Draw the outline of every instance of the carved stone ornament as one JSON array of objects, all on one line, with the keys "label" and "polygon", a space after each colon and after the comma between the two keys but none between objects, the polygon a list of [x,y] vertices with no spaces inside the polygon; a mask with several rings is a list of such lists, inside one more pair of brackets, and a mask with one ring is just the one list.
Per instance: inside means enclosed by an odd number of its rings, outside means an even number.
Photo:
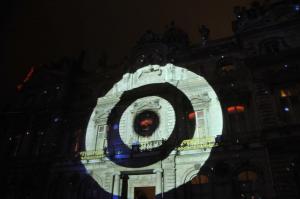
[{"label": "carved stone ornament", "polygon": [[159,77],[162,73],[162,71],[158,65],[150,65],[152,66],[148,67],[141,71],[139,75],[138,74],[138,78],[140,78],[144,75],[148,73],[156,73]]},{"label": "carved stone ornament", "polygon": [[154,99],[156,100],[146,101],[146,100],[144,101],[136,102],[133,107],[133,111],[132,109],[131,113],[137,113],[143,110],[159,110],[161,108],[160,101],[159,99]]}]

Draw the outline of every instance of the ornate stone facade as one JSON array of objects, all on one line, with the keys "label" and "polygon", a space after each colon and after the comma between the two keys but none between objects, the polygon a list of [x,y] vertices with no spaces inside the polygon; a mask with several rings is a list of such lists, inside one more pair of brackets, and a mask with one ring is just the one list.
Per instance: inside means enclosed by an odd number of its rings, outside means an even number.
[{"label": "ornate stone facade", "polygon": [[[171,64],[165,66],[152,65],[141,68],[132,74],[125,74],[121,80],[115,84],[111,90],[103,97],[99,98],[96,106],[89,122],[86,135],[86,151],[99,151],[99,156],[95,160],[95,153],[91,153],[92,158],[87,158],[88,154],[84,153],[83,159],[83,163],[92,174],[97,176],[96,180],[109,193],[113,190],[113,195],[122,196],[121,187],[125,186],[127,198],[134,198],[134,187],[155,187],[155,193],[159,195],[172,191],[189,181],[186,176],[192,172],[197,173],[201,167],[195,168],[195,165],[203,165],[209,156],[209,152],[214,145],[214,140],[217,135],[221,135],[223,126],[222,112],[220,104],[215,92],[204,78],[183,68],[177,67]],[[184,141],[179,148],[174,148],[166,159],[162,158],[156,163],[144,167],[134,168],[120,166],[111,161],[106,151],[108,134],[107,128],[119,128],[121,140],[130,148],[134,150],[133,146],[138,145],[140,152],[139,156],[144,156],[143,151],[153,150],[167,143],[163,142],[168,139],[173,132],[176,123],[175,112],[181,104],[172,105],[166,100],[157,96],[151,96],[139,98],[129,105],[122,114],[119,124],[108,125],[108,118],[110,111],[119,101],[123,93],[129,90],[146,85],[165,82],[170,83],[186,95],[194,108],[194,112],[186,113],[187,117],[196,120],[196,128],[192,139]],[[143,111],[152,111],[159,116],[159,124],[157,128],[150,136],[141,136],[134,130],[134,118]],[[124,162],[128,158],[135,158],[135,161],[143,161],[137,157],[133,157],[127,154],[121,149],[115,149],[114,154],[120,158],[124,158]],[[106,185],[100,183],[106,178],[107,173],[115,173],[108,181]],[[207,146],[207,142],[212,143]],[[200,149],[208,148],[204,151]]]},{"label": "ornate stone facade", "polygon": [[[106,65],[100,55],[101,70],[89,72],[84,69],[86,63],[98,63],[97,57],[92,61],[86,60],[93,57],[82,55],[75,59],[64,59],[30,70],[26,79],[18,88],[15,99],[1,113],[1,153],[5,163],[1,178],[3,194],[1,198],[10,199],[28,198],[57,199],[111,198],[113,193],[124,198],[139,195],[140,191],[162,193],[164,198],[245,199],[292,199],[299,198],[300,182],[300,158],[299,154],[300,131],[299,78],[300,62],[299,58],[300,34],[299,1],[279,1],[275,0],[259,5],[255,3],[248,8],[239,8],[235,10],[236,20],[233,24],[234,33],[232,37],[214,40],[208,37],[201,40],[201,43],[190,45],[185,34],[172,23],[164,35],[148,32],[134,48],[128,59],[117,65]],[[132,156],[131,160],[138,158],[151,164],[129,168],[122,159],[112,158],[118,155],[122,158],[122,150],[115,151],[108,147],[110,135],[106,131],[115,132],[112,126],[106,126],[108,117],[113,121],[114,117],[109,117],[115,104],[122,100],[120,93],[126,93],[139,88],[142,84],[165,79],[177,88],[186,89],[183,97],[188,96],[195,113],[190,115],[196,122],[195,134],[199,139],[182,140],[180,144],[175,143],[175,149],[159,156],[157,151],[148,149],[158,146],[140,140],[140,152],[145,152],[147,158],[141,157],[139,151],[130,154],[132,141],[124,135],[133,129],[124,122],[127,116],[138,112],[145,106],[153,109],[154,114],[169,114],[162,111],[167,105],[159,97],[141,96],[151,103],[138,102],[134,109],[135,99],[125,98],[132,101],[125,107],[129,108],[117,129],[123,129],[123,135],[116,141],[126,140],[126,154]],[[222,108],[224,129],[221,136],[208,137],[218,130],[217,125],[209,125],[215,118],[213,105],[216,99],[205,86],[190,79],[181,81],[184,75],[183,69],[205,78],[217,93]],[[174,110],[175,116],[182,106],[172,106],[180,97],[169,96],[164,93]],[[145,125],[140,128],[148,133],[149,118],[141,117]],[[170,67],[163,68],[168,62],[181,68]],[[163,146],[162,141],[156,141],[158,136],[153,138],[156,144]],[[86,132],[90,132],[91,139],[85,139]],[[147,87],[149,93],[154,92],[152,87]],[[130,161],[132,167],[136,162]],[[157,161],[156,157],[164,157]]]}]

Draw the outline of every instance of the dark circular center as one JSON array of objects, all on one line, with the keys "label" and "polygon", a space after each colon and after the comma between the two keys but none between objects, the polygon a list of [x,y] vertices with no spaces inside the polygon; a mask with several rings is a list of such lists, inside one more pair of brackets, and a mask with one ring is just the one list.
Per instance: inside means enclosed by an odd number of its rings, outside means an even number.
[{"label": "dark circular center", "polygon": [[157,128],[159,124],[159,118],[157,114],[153,111],[149,110],[146,110],[142,112],[137,114],[134,120],[134,129],[137,134],[147,137],[147,136],[151,136]]}]

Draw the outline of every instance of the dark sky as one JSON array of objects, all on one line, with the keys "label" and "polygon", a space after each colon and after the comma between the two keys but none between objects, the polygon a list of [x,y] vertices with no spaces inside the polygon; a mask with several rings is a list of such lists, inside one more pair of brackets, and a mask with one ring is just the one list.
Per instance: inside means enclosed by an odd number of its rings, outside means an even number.
[{"label": "dark sky", "polygon": [[3,39],[4,57],[1,61],[2,69],[1,90],[8,92],[2,99],[7,98],[18,83],[24,76],[31,64],[36,64],[47,63],[58,58],[65,56],[77,56],[82,49],[90,49],[100,51],[106,50],[111,63],[115,63],[128,54],[130,49],[141,35],[148,29],[152,29],[155,32],[163,32],[167,24],[174,20],[176,25],[180,27],[188,33],[192,42],[195,43],[199,41],[198,25],[205,24],[211,29],[211,38],[214,39],[232,35],[231,28],[231,22],[233,19],[233,7],[236,5],[244,6],[249,4],[253,0],[29,0],[25,1],[17,0],[6,0],[1,9],[2,13],[2,26],[1,39]]}]

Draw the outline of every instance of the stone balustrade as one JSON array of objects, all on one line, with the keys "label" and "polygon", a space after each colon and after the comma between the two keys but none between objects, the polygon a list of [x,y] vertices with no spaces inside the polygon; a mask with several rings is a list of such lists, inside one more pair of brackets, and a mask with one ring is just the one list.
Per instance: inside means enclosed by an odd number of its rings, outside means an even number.
[{"label": "stone balustrade", "polygon": [[[177,150],[182,151],[190,150],[203,149],[207,149],[216,146],[215,139],[215,137],[211,136],[204,136],[206,137],[197,138],[186,140],[183,141],[181,145],[177,148]],[[80,152],[80,156],[82,160],[86,160],[101,159],[105,157],[106,155],[103,150],[95,150],[91,151],[84,151]],[[158,146],[162,145],[164,141],[165,140],[155,140],[153,141],[141,143],[139,145],[140,152],[152,151],[153,150]],[[116,154],[123,154],[123,152],[119,150],[114,153]]]}]

